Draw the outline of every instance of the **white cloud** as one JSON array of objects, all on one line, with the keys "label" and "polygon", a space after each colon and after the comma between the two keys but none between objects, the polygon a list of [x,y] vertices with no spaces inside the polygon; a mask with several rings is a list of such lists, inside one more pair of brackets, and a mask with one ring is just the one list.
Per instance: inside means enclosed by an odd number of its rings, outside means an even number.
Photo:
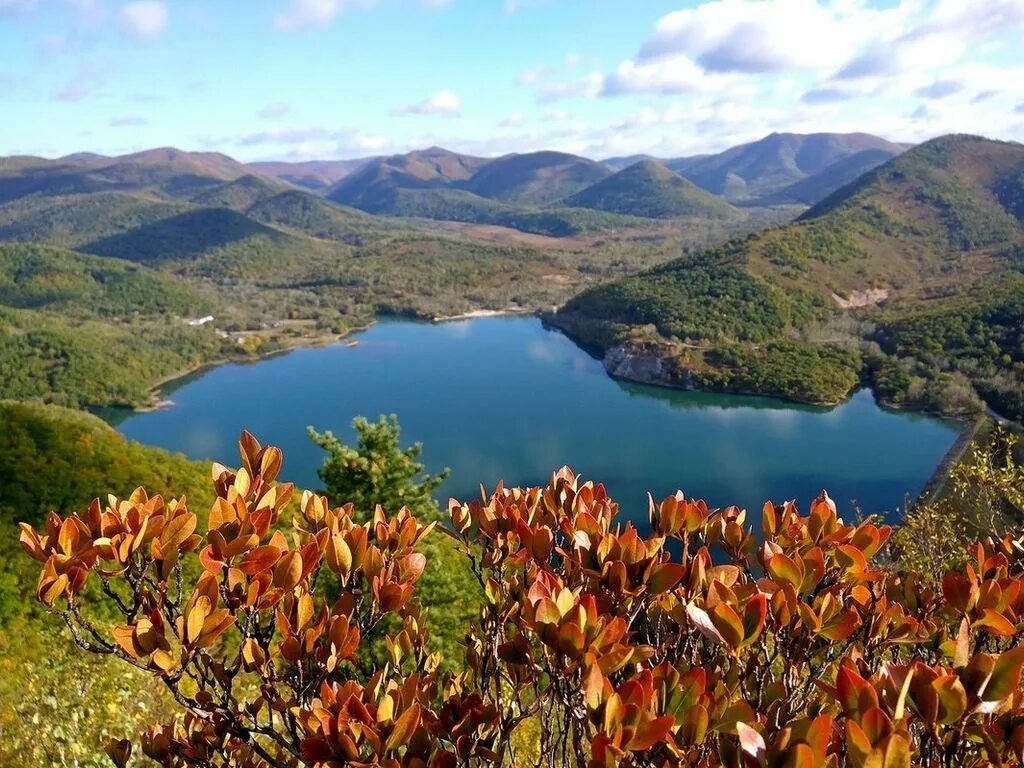
[{"label": "white cloud", "polygon": [[289,114],[291,110],[290,105],[284,102],[273,102],[268,104],[258,111],[257,115],[260,119],[269,120],[279,119]]},{"label": "white cloud", "polygon": [[447,117],[458,117],[461,113],[461,100],[455,92],[450,90],[443,90],[435,93],[424,100],[415,104],[399,107],[391,111],[393,115],[437,115]]},{"label": "white cloud", "polygon": [[604,85],[604,76],[599,72],[593,72],[582,78],[570,81],[547,83],[539,88],[537,94],[537,100],[542,103],[547,103],[565,99],[578,98],[592,99],[597,97],[601,92]]},{"label": "white cloud", "polygon": [[160,36],[168,24],[168,8],[166,3],[155,0],[137,0],[122,6],[118,13],[118,24],[123,31],[140,40],[151,40]]},{"label": "white cloud", "polygon": [[632,93],[694,93],[716,86],[711,82],[714,78],[705,74],[701,68],[683,54],[662,58],[655,62],[641,63],[631,60],[623,61],[606,80],[602,90],[603,95],[616,95]]},{"label": "white cloud", "polygon": [[860,10],[847,14],[841,10],[845,4],[822,5],[814,0],[712,0],[696,7],[667,14],[656,23],[654,32],[640,50],[640,62],[649,62],[664,57],[686,56],[706,71],[754,73],[839,66],[873,31],[868,21],[879,14]]}]

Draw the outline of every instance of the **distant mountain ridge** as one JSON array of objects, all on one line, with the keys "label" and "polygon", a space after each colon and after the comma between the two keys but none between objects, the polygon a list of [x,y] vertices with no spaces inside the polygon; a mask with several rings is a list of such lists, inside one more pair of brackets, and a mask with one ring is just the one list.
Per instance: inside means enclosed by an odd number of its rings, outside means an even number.
[{"label": "distant mountain ridge", "polygon": [[906,147],[872,135],[861,133],[842,134],[830,133],[805,134],[774,133],[760,140],[731,148],[718,154],[679,158],[665,161],[666,165],[704,189],[734,202],[755,200],[771,196],[804,179],[826,172],[828,168],[866,150],[876,150],[878,154],[871,156],[879,164],[903,152]]},{"label": "distant mountain ridge", "polygon": [[[62,221],[78,223],[70,229],[101,231],[107,218],[122,222],[118,226],[186,213],[182,205],[225,209],[248,216],[250,210],[277,226],[313,226],[317,233],[346,233],[356,210],[375,216],[421,218],[498,225],[557,237],[642,224],[643,219],[732,216],[729,199],[744,205],[813,205],[902,150],[902,146],[867,134],[777,134],[718,154],[659,161],[643,156],[612,159],[604,163],[562,152],[544,151],[485,158],[434,147],[399,155],[332,161],[242,163],[217,152],[188,152],[166,147],[114,157],[82,152],[53,160],[29,157],[0,158],[0,206],[12,205],[6,213],[0,209],[0,224],[10,235],[49,232],[58,237]],[[108,210],[99,205],[98,195],[107,195]]]},{"label": "distant mountain ridge", "polygon": [[248,167],[260,175],[273,177],[313,192],[322,192],[333,186],[352,173],[378,158],[368,157],[349,160],[329,161],[308,161],[292,162],[274,161],[249,163]]}]

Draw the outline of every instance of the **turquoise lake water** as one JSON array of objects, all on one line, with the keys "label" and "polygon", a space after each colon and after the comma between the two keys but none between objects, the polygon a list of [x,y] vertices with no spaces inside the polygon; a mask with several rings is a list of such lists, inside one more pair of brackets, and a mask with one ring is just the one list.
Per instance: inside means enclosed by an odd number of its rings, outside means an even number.
[{"label": "turquoise lake water", "polygon": [[562,464],[604,483],[628,515],[646,520],[646,491],[659,496],[680,489],[717,507],[733,503],[758,511],[764,500],[796,499],[802,508],[824,487],[848,515],[856,504],[866,512],[893,514],[923,487],[958,435],[955,423],[880,408],[866,389],[834,409],[801,406],[764,398],[684,392],[615,381],[607,376],[600,363],[559,332],[544,328],[537,318],[482,318],[437,324],[385,320],[357,336],[359,344],[307,348],[248,364],[226,364],[177,382],[166,394],[175,406],[125,417],[115,425],[128,437],[200,458],[237,464],[236,438],[243,427],[285,451],[283,477],[305,487],[318,487],[315,472],[323,453],[306,439],[307,424],[351,438],[350,422],[355,415],[398,414],[405,442],[422,441],[427,470],[453,469],[438,496],[474,497],[480,485],[542,483]]}]

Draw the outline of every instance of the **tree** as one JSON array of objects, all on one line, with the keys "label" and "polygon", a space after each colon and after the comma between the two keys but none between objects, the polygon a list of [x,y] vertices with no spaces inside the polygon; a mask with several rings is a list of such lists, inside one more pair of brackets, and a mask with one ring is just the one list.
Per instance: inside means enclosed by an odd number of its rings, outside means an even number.
[{"label": "tree", "polygon": [[[357,447],[344,446],[330,431],[319,435],[311,427],[308,431],[312,440],[327,451],[317,475],[325,485],[326,496],[335,504],[353,503],[353,518],[363,523],[372,516],[378,504],[386,510],[407,508],[422,522],[440,520],[440,510],[432,494],[449,473],[448,468],[435,476],[422,474],[423,465],[417,461],[423,450],[419,442],[403,450],[400,443],[400,428],[396,416],[382,416],[374,423],[360,417],[352,422],[357,434]],[[466,625],[477,615],[480,602],[478,584],[466,558],[460,553],[452,540],[436,532],[420,541],[420,550],[431,564],[419,581],[419,593],[424,607],[430,611],[429,650],[442,652],[448,668],[456,666]]]},{"label": "tree", "polygon": [[[946,573],[939,590],[874,562],[892,530],[871,520],[845,525],[824,492],[802,516],[792,503],[764,505],[758,538],[735,506],[716,511],[679,493],[650,504],[650,534],[616,520],[618,508],[605,489],[562,468],[544,488],[496,488],[487,499],[449,503],[449,532],[470,562],[485,598],[478,620],[467,627],[462,667],[446,674],[426,646],[427,624],[414,592],[428,562],[417,550],[436,524],[422,525],[407,508],[388,516],[379,506],[364,524],[354,521],[355,509],[275,481],[283,457],[245,433],[240,440],[241,468],[213,467],[215,500],[203,535],[185,503],[137,492],[63,519],[51,513],[41,534],[23,525],[21,546],[42,565],[36,596],[64,620],[79,646],[144,669],[166,685],[184,712],[173,722],[152,727],[142,738],[142,752],[163,767],[441,768],[528,765],[574,768],[724,766],[775,768],[1021,765],[1024,755],[1024,645],[1024,535],[985,540],[971,548],[969,568]],[[89,618],[92,601],[110,601],[124,621],[109,631]],[[132,743],[112,740],[107,751],[119,767],[131,761]],[[365,650],[380,638],[388,658],[376,664]],[[198,559],[202,573],[192,580],[184,560]]]},{"label": "tree", "polygon": [[400,446],[400,428],[396,415],[382,416],[375,423],[359,416],[351,423],[357,434],[357,447],[346,446],[331,432],[318,433],[311,427],[307,428],[310,438],[328,453],[317,472],[330,497],[351,502],[359,519],[366,520],[378,505],[388,510],[397,510],[405,507],[422,519],[430,520],[437,516],[437,507],[432,494],[449,475],[448,468],[437,475],[422,474],[424,466],[417,461],[422,452],[422,444],[416,443],[404,450]]}]

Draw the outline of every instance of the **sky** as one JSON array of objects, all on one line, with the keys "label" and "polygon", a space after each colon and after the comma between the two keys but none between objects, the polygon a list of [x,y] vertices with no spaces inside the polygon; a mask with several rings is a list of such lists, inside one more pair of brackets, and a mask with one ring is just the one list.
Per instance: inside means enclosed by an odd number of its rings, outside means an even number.
[{"label": "sky", "polygon": [[29,154],[52,157],[82,151],[121,154],[159,146],[222,152],[245,161],[335,159],[394,153],[436,145],[483,156],[553,148],[600,159],[642,153],[671,157],[716,151],[775,132],[862,131],[910,143],[953,131],[1024,141],[1024,0],[421,0],[0,0],[0,155]]}]

